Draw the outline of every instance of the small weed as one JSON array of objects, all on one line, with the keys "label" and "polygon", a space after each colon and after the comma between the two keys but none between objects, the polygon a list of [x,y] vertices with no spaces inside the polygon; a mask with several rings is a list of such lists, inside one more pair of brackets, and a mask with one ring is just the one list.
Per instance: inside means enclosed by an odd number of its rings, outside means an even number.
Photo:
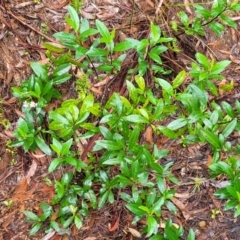
[{"label": "small weed", "polygon": [[9,207],[10,208],[12,206],[13,200],[7,200],[3,202],[5,206]]},{"label": "small weed", "polygon": [[211,212],[211,218],[214,219],[215,219],[217,215],[221,213],[221,211],[220,210],[212,209]]}]

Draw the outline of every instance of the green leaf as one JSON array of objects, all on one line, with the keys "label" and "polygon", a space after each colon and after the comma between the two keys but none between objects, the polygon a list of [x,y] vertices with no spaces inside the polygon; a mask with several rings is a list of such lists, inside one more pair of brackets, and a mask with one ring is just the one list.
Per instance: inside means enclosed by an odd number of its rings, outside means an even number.
[{"label": "green leaf", "polygon": [[101,42],[110,43],[111,41],[111,36],[109,31],[105,24],[99,20],[96,20],[96,24],[97,28],[98,29],[100,33],[103,38],[103,41]]},{"label": "green leaf", "polygon": [[237,191],[233,186],[227,186],[226,188],[228,192],[234,199],[238,200],[238,196]]},{"label": "green leaf", "polygon": [[76,33],[79,29],[80,23],[79,17],[75,9],[70,5],[68,7],[68,11],[70,15],[71,19],[71,26],[75,31]]},{"label": "green leaf", "polygon": [[151,210],[154,214],[156,212],[157,213],[161,213],[161,209],[164,204],[164,198],[162,197],[157,201],[155,202],[151,208]]},{"label": "green leaf", "polygon": [[196,53],[195,58],[196,56],[197,61],[202,65],[205,70],[208,70],[210,68],[210,64],[208,60],[205,55],[204,55],[200,53]]},{"label": "green leaf", "polygon": [[139,204],[133,203],[128,203],[126,206],[128,210],[129,210],[135,214],[136,216],[141,217],[144,215],[145,215],[145,211],[143,211],[143,210],[139,208]]},{"label": "green leaf", "polygon": [[62,144],[61,155],[62,156],[67,155],[72,145],[73,141],[73,140],[71,137],[68,141]]},{"label": "green leaf", "polygon": [[60,227],[59,227],[57,222],[55,221],[50,221],[50,226],[57,232],[59,232],[60,231]]},{"label": "green leaf", "polygon": [[80,229],[81,228],[83,224],[82,220],[79,216],[75,215],[74,219],[74,223],[75,223],[77,229]]},{"label": "green leaf", "polygon": [[50,155],[51,155],[51,149],[49,147],[45,142],[40,136],[35,136],[35,141],[37,145],[45,154]]},{"label": "green leaf", "polygon": [[109,191],[106,191],[101,197],[98,204],[98,209],[100,209],[105,205],[106,201],[107,200],[109,195]]},{"label": "green leaf", "polygon": [[57,85],[61,84],[69,80],[72,76],[71,74],[61,74],[63,75],[57,76],[52,79],[54,84]]},{"label": "green leaf", "polygon": [[183,118],[179,118],[173,121],[167,125],[167,128],[171,130],[176,130],[185,126],[186,124],[187,126],[188,120],[189,119]]},{"label": "green leaf", "polygon": [[119,43],[114,47],[114,51],[117,52],[122,51],[120,52],[125,51],[133,48],[138,44],[136,43],[132,43],[134,42],[127,40],[129,39],[125,39],[125,41]]},{"label": "green leaf", "polygon": [[225,204],[224,209],[224,211],[228,211],[236,207],[237,203],[238,203],[236,199],[233,199],[229,201]]},{"label": "green leaf", "polygon": [[17,123],[18,127],[17,131],[19,132],[22,137],[25,137],[26,135],[29,131],[28,125],[26,121],[22,118],[19,118],[18,122]]},{"label": "green leaf", "polygon": [[139,210],[140,209],[144,211],[148,214],[150,214],[150,211],[148,207],[144,206],[139,206]]},{"label": "green leaf", "polygon": [[222,188],[224,189],[220,189],[215,192],[214,195],[215,196],[218,198],[223,199],[230,199],[231,197],[231,196],[228,192],[226,188]]},{"label": "green leaf", "polygon": [[48,42],[44,42],[42,45],[48,50],[51,52],[62,53],[64,51],[64,47],[61,45],[56,43]]},{"label": "green leaf", "polygon": [[140,115],[133,114],[128,116],[122,117],[122,119],[129,122],[138,123],[148,123],[149,121],[144,117]]},{"label": "green leaf", "polygon": [[236,29],[237,27],[237,23],[225,14],[221,14],[220,17],[223,21],[224,22],[231,27]]},{"label": "green leaf", "polygon": [[206,19],[208,19],[211,15],[211,11],[207,10],[207,9],[200,5],[197,5],[196,3],[195,8],[196,9],[195,12],[201,15]]},{"label": "green leaf", "polygon": [[148,53],[148,57],[150,58],[157,63],[161,65],[162,63],[162,61],[159,55],[153,51],[151,51]]},{"label": "green leaf", "polygon": [[154,114],[152,118],[154,120],[159,120],[159,119],[161,116],[163,112],[164,108],[164,104],[162,99],[158,99],[156,103]]},{"label": "green leaf", "polygon": [[64,64],[59,65],[54,71],[53,70],[52,76],[60,76],[66,73],[71,69],[71,65],[68,63]]},{"label": "green leaf", "polygon": [[77,167],[78,163],[80,163],[78,159],[75,158],[70,156],[68,156],[64,158],[65,162],[69,164],[70,165]]},{"label": "green leaf", "polygon": [[62,149],[62,145],[57,139],[53,138],[53,144],[50,145],[52,149],[56,152],[58,156],[60,156]]},{"label": "green leaf", "polygon": [[223,108],[228,115],[232,118],[235,118],[235,113],[232,106],[228,103],[224,101],[221,103]]},{"label": "green leaf", "polygon": [[189,19],[186,13],[182,11],[180,11],[179,13],[178,11],[178,16],[179,16],[181,21],[185,27],[188,27],[189,23]]},{"label": "green leaf", "polygon": [[138,53],[143,52],[147,51],[146,50],[146,47],[149,46],[149,40],[147,39],[142,39],[137,45],[136,50]]},{"label": "green leaf", "polygon": [[174,204],[170,201],[166,201],[165,204],[169,211],[170,211],[176,215],[178,211],[177,210],[177,209]]},{"label": "green leaf", "polygon": [[237,124],[237,119],[235,119],[229,123],[222,132],[222,134],[224,137],[225,138],[226,138],[234,131]]},{"label": "green leaf", "polygon": [[92,47],[86,52],[86,56],[87,55],[90,57],[103,57],[108,55],[108,51],[104,50],[105,49]]},{"label": "green leaf", "polygon": [[237,218],[240,214],[240,204],[238,204],[236,209],[234,213],[234,218]]},{"label": "green leaf", "polygon": [[35,225],[34,226],[30,231],[29,234],[30,236],[34,235],[38,232],[42,225],[41,221],[40,223],[38,223]]},{"label": "green leaf", "polygon": [[48,169],[49,174],[50,173],[56,169],[63,161],[63,159],[61,158],[55,158],[50,164],[49,168]]},{"label": "green leaf", "polygon": [[188,240],[195,240],[195,234],[192,228],[189,230],[189,233],[187,239]]},{"label": "green leaf", "polygon": [[96,145],[109,150],[111,151],[115,151],[119,150],[123,148],[123,143],[121,142],[117,142],[109,140],[98,140],[97,142],[96,140]]},{"label": "green leaf", "polygon": [[201,90],[200,88],[193,84],[189,85],[189,87],[192,91],[195,96],[193,97],[196,97],[201,102],[203,106],[206,106],[207,105],[207,101],[208,99],[207,94],[206,92]]},{"label": "green leaf", "polygon": [[200,133],[206,141],[210,143],[214,148],[218,149],[222,148],[221,147],[218,137],[212,132],[206,129],[200,129]]},{"label": "green leaf", "polygon": [[94,35],[100,32],[96,29],[94,29],[90,28],[90,29],[85,30],[87,31],[81,32],[80,39],[83,41],[88,37],[92,35]]},{"label": "green leaf", "polygon": [[77,40],[76,36],[73,35],[73,34],[65,32],[58,32],[52,35],[59,40],[61,40],[64,46],[66,42],[67,43],[69,43],[74,46],[71,47],[74,48],[76,44]]},{"label": "green leaf", "polygon": [[67,220],[65,220],[63,224],[63,228],[68,228],[73,221],[74,220],[74,216],[69,217]]},{"label": "green leaf", "polygon": [[129,92],[130,97],[134,103],[137,103],[138,97],[137,89],[136,88],[131,82],[127,80],[127,82],[126,80],[127,88]]},{"label": "green leaf", "polygon": [[145,81],[143,77],[138,75],[136,75],[135,78],[136,83],[137,83],[139,88],[144,92],[145,90]]},{"label": "green leaf", "polygon": [[111,159],[108,159],[102,163],[105,165],[115,165],[119,164],[124,160],[120,158],[109,158]]},{"label": "green leaf", "polygon": [[47,72],[45,67],[39,63],[37,62],[31,62],[30,65],[35,74],[39,77],[43,78],[47,78]]},{"label": "green leaf", "polygon": [[147,235],[149,238],[152,234],[156,234],[158,230],[158,224],[156,220],[153,216],[148,216],[147,219],[147,224],[148,228],[147,231]]},{"label": "green leaf", "polygon": [[224,60],[224,61],[219,62],[214,65],[211,70],[211,74],[218,74],[225,70],[225,68],[232,62],[228,60]]},{"label": "green leaf", "polygon": [[240,4],[236,4],[238,3],[238,0],[237,1],[233,1],[235,2],[230,6],[230,10],[236,11],[240,11]]},{"label": "green leaf", "polygon": [[136,125],[133,130],[129,138],[129,142],[128,147],[129,150],[133,150],[132,149],[136,144],[137,146],[139,136],[140,134],[140,127],[137,125]]},{"label": "green leaf", "polygon": [[39,219],[39,217],[37,215],[30,211],[25,211],[24,209],[23,213],[27,218],[28,220],[33,221],[38,221]]},{"label": "green leaf", "polygon": [[155,81],[168,93],[171,97],[173,94],[173,88],[170,83],[169,84],[166,80],[159,78],[155,78]]},{"label": "green leaf", "polygon": [[162,126],[158,126],[157,129],[161,131],[164,135],[172,139],[176,139],[177,138],[177,134],[171,129],[170,129],[167,127]]},{"label": "green leaf", "polygon": [[224,30],[225,29],[223,25],[219,23],[214,21],[214,22],[209,23],[210,28],[218,35],[220,36],[221,34]]},{"label": "green leaf", "polygon": [[157,43],[157,42],[159,39],[161,35],[161,31],[159,26],[158,25],[154,25],[151,21],[150,26],[151,32],[150,34],[150,38],[149,36],[150,40],[150,43],[153,44]]},{"label": "green leaf", "polygon": [[63,125],[68,125],[69,123],[68,119],[67,119],[60,114],[55,111],[52,111],[49,113],[50,119],[54,120],[60,124]]},{"label": "green leaf", "polygon": [[173,81],[172,85],[173,89],[175,89],[179,87],[184,81],[186,77],[186,72],[187,71],[183,70],[182,71],[178,73],[178,74]]},{"label": "green leaf", "polygon": [[235,178],[234,177],[233,170],[226,162],[219,161],[219,162],[211,164],[209,167],[211,171],[214,176],[217,176],[221,174],[225,174],[231,179]]}]

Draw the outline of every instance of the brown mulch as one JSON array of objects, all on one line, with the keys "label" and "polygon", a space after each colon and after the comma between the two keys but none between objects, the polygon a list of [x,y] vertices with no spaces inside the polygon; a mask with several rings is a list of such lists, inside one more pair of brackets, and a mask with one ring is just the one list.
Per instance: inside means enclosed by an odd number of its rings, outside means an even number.
[{"label": "brown mulch", "polygon": [[[11,86],[19,86],[22,80],[27,79],[31,73],[29,65],[31,61],[38,61],[42,62],[46,61],[45,50],[42,45],[43,42],[55,42],[52,36],[53,33],[66,30],[64,19],[67,12],[66,7],[70,2],[67,0],[51,1],[46,0],[32,1],[11,0],[7,1],[0,0],[0,138],[0,239],[6,240],[11,239],[53,239],[86,239],[90,240],[101,239],[134,239],[146,223],[142,221],[136,225],[131,225],[133,215],[125,209],[124,202],[119,202],[113,206],[107,206],[100,211],[92,211],[85,221],[82,229],[78,231],[72,227],[72,232],[65,236],[55,235],[51,236],[41,230],[35,237],[28,237],[30,226],[25,220],[21,210],[39,211],[39,205],[41,201],[50,202],[55,190],[45,182],[45,178],[53,178],[47,171],[49,159],[24,153],[21,149],[14,149],[9,146],[17,120],[21,114],[20,108],[15,98],[11,97]],[[163,137],[156,140],[159,147],[170,149],[170,154],[161,162],[175,161],[172,169],[173,173],[181,183],[179,186],[175,187],[177,193],[172,201],[179,209],[179,214],[171,217],[177,225],[181,225],[187,230],[193,227],[199,240],[210,239],[239,239],[240,233],[240,218],[234,219],[232,212],[223,212],[223,202],[212,197],[216,187],[209,179],[209,174],[207,168],[212,153],[206,145],[196,145],[184,148],[179,144]],[[157,3],[162,1],[142,0],[121,0],[117,1],[107,0],[84,1],[80,15],[87,18],[92,22],[97,18],[105,22],[109,27],[117,29],[117,38],[131,37],[139,39],[148,35],[150,20],[159,23],[161,30],[172,34],[167,23],[176,18],[176,14],[179,9],[186,10],[183,3],[175,7],[172,1],[164,1],[161,6]],[[233,62],[225,73],[226,82],[234,81],[235,89],[231,95],[224,93],[218,99],[233,102],[239,97],[240,87],[240,56],[240,21],[237,20],[239,30],[227,29],[221,39],[208,31],[203,39],[194,39],[184,36],[179,39],[182,51],[174,55],[169,52],[164,57],[164,64],[173,70],[173,75],[184,69],[188,69],[195,53],[199,51],[218,60],[229,59]],[[109,232],[109,227],[116,214],[119,219],[119,227],[113,232]],[[215,218],[211,217],[213,208],[222,211]],[[163,210],[163,218],[170,216],[170,212]],[[198,188],[194,187],[197,180],[201,181]],[[11,205],[6,207],[5,201],[12,201]]]}]

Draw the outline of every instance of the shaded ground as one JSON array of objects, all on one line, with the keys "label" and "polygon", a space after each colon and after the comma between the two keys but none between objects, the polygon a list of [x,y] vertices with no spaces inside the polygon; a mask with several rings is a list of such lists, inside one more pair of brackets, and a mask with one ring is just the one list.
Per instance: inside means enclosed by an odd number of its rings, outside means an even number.
[{"label": "shaded ground", "polygon": [[[11,86],[18,86],[21,81],[30,75],[29,61],[46,61],[45,50],[41,45],[43,41],[54,41],[51,36],[54,32],[67,30],[63,20],[66,13],[66,6],[69,1],[39,1],[38,5],[30,1],[26,2],[14,0],[5,1],[1,0],[0,11],[0,90],[1,94],[0,103],[0,199],[0,239],[86,239],[90,240],[99,239],[137,239],[137,234],[146,223],[143,221],[136,225],[131,226],[132,216],[124,206],[124,202],[118,200],[114,206],[109,206],[97,212],[92,212],[80,232],[73,228],[70,234],[64,237],[58,235],[48,236],[43,232],[38,233],[35,237],[28,237],[29,226],[24,220],[22,210],[38,211],[40,201],[50,202],[55,189],[43,180],[47,177],[52,179],[57,176],[48,175],[47,171],[49,160],[44,156],[26,154],[20,149],[12,149],[9,145],[17,119],[22,115],[15,98],[11,97]],[[223,203],[212,196],[217,184],[210,181],[207,167],[211,152],[206,145],[195,145],[184,149],[178,142],[162,137],[155,140],[159,148],[170,148],[170,153],[162,164],[170,160],[175,162],[172,171],[182,184],[175,189],[177,193],[172,201],[179,209],[179,214],[171,217],[175,223],[182,226],[187,230],[191,228],[195,230],[199,240],[210,239],[239,239],[240,233],[240,218],[234,219],[232,212],[223,212]],[[82,16],[90,20],[99,19],[103,21],[111,28],[117,29],[119,39],[127,37],[141,38],[147,35],[149,31],[149,21],[153,20],[157,11],[157,21],[163,30],[171,33],[167,23],[176,18],[176,14],[179,9],[187,10],[182,6],[170,6],[167,0],[160,8],[151,1],[135,1],[127,0],[113,1],[107,0],[97,1],[85,1],[81,12]],[[240,59],[239,55],[240,49],[240,23],[238,30],[228,29],[222,38],[207,33],[204,39],[191,39],[181,35],[180,41],[182,52],[175,55],[168,53],[164,56],[164,64],[172,69],[174,74],[183,69],[188,69],[195,53],[199,51],[218,60],[229,59],[234,61],[225,73],[226,82],[234,81],[235,87],[233,92],[223,93],[216,101],[224,99],[231,103],[239,98],[240,86]],[[120,214],[120,221],[119,228],[111,235],[109,231],[109,225],[114,218],[114,214]],[[211,210],[219,210],[222,212],[212,219]],[[166,209],[163,213],[163,219],[171,214]],[[239,24],[240,14],[234,17]],[[5,201],[12,202],[8,208]],[[231,141],[240,141],[237,138]],[[195,186],[198,180],[199,186]]]}]

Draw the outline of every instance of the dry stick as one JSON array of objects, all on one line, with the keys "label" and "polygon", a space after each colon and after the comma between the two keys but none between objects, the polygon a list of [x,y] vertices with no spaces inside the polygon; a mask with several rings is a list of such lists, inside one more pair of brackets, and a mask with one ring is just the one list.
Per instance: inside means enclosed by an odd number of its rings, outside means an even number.
[{"label": "dry stick", "polygon": [[157,16],[160,9],[163,3],[163,0],[160,0],[160,1],[156,10],[155,15],[156,16]]},{"label": "dry stick", "polygon": [[33,31],[44,37],[49,41],[51,42],[55,42],[54,39],[53,39],[42,33],[28,24],[22,21],[10,11],[5,9],[1,6],[0,7],[3,11],[7,11],[8,14],[12,16],[12,17],[18,21],[23,25],[28,27],[29,28]]}]

